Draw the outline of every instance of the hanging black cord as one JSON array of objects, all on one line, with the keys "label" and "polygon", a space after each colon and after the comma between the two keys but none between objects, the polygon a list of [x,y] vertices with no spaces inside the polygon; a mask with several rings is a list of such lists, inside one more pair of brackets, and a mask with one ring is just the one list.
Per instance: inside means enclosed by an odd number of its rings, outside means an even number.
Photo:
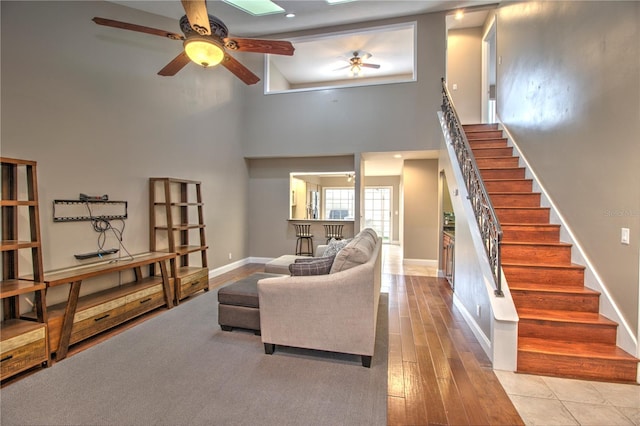
[{"label": "hanging black cord", "polygon": [[91,221],[92,226],[94,230],[99,233],[97,244],[98,244],[98,253],[101,258],[100,254],[105,252],[104,245],[106,242],[107,233],[110,229],[117,239],[120,247],[129,257],[133,261],[133,257],[122,242],[124,229],[125,229],[125,220],[119,219],[122,225],[121,229],[114,228],[109,220],[104,218],[94,217],[90,207],[89,202],[85,202]]}]

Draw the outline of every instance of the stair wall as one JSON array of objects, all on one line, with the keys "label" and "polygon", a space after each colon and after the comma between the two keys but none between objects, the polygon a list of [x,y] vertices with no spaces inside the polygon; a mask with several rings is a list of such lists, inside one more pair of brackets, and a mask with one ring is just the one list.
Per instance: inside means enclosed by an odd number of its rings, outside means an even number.
[{"label": "stair wall", "polygon": [[608,295],[606,287],[590,261],[585,255],[579,241],[570,227],[555,205],[529,163],[526,157],[521,151],[507,128],[501,122],[499,126],[507,140],[507,144],[513,148],[514,155],[519,157],[518,165],[525,168],[525,179],[531,179],[532,191],[541,193],[540,206],[549,208],[550,222],[554,224],[559,224],[559,241],[572,245],[571,260],[574,264],[584,265],[584,283],[585,287],[601,293],[599,305],[601,314],[618,323],[617,336],[617,343],[620,348],[631,354],[640,354],[640,344],[635,337],[631,327],[626,321],[615,304]]}]

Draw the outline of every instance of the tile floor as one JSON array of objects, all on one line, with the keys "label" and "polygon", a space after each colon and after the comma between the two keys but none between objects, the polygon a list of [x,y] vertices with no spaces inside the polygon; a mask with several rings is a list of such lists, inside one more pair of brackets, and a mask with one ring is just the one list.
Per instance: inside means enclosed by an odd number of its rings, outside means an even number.
[{"label": "tile floor", "polygon": [[[640,426],[640,386],[631,384],[621,384],[576,380],[514,373],[496,370],[495,373],[526,425],[599,425],[635,425]],[[402,264],[402,252],[400,246],[385,244],[383,248],[383,273],[413,275],[437,276],[437,267],[430,267]]]}]

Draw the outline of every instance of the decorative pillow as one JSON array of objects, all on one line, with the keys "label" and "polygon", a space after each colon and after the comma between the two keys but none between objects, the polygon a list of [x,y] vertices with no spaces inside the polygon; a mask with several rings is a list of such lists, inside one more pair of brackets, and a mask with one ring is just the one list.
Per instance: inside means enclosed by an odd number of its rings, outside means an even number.
[{"label": "decorative pillow", "polygon": [[371,235],[362,235],[358,234],[352,241],[337,254],[332,266],[330,273],[340,272],[341,271],[346,270],[367,262],[375,249],[375,244],[372,243],[371,239]]},{"label": "decorative pillow", "polygon": [[335,257],[337,253],[349,243],[352,239],[347,239],[337,240],[333,238],[329,241],[328,245],[323,254],[323,257]]},{"label": "decorative pillow", "polygon": [[[304,259],[297,259],[296,262],[289,265],[289,270],[292,276],[301,276],[322,275],[329,274],[334,261],[335,255],[330,257],[323,257],[316,260],[305,262]],[[303,260],[300,262],[297,260]]]}]

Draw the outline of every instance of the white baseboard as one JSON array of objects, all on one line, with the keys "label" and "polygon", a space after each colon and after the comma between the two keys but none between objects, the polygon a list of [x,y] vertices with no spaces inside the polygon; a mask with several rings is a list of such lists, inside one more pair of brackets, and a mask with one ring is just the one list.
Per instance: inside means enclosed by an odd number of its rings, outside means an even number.
[{"label": "white baseboard", "polygon": [[[211,270],[209,270],[209,280],[215,277],[231,271],[237,268],[245,265],[251,263],[250,260],[252,258],[245,258]],[[261,263],[260,261],[256,263]]]},{"label": "white baseboard", "polygon": [[486,336],[479,326],[472,314],[468,312],[467,308],[457,296],[455,292],[453,294],[453,299],[454,305],[458,308],[460,312],[463,316],[467,324],[478,341],[485,353],[491,358],[492,351],[490,339]]},{"label": "white baseboard", "polygon": [[438,267],[438,261],[435,259],[409,259],[405,258],[403,261],[403,265],[412,265],[419,266],[434,267]]}]

